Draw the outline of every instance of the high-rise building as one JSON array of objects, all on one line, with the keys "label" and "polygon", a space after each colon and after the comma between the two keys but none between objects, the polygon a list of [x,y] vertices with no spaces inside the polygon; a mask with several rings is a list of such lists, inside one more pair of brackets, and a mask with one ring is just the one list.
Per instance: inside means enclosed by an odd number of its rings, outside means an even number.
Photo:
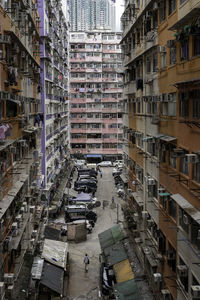
[{"label": "high-rise building", "polygon": [[67,10],[63,13],[61,1],[48,1],[38,0],[38,10],[41,16],[40,29],[41,39],[42,41],[40,50],[41,52],[41,77],[42,89],[41,93],[42,103],[42,110],[44,117],[44,125],[42,135],[42,150],[43,154],[42,170],[44,177],[44,185],[46,192],[48,198],[57,183],[60,172],[65,168],[69,170],[68,162],[69,156],[69,151],[68,147],[69,143],[69,112],[68,89],[69,87],[68,74],[69,30],[69,23]]},{"label": "high-rise building", "polygon": [[122,155],[122,111],[121,104],[123,84],[121,56],[121,47],[118,45],[121,38],[121,33],[96,31],[90,32],[76,32],[70,33],[70,56],[71,78],[70,77],[71,113],[71,150],[73,154],[83,154],[86,158],[111,159],[121,159]]},{"label": "high-rise building", "polygon": [[111,31],[115,31],[115,4],[113,1],[109,0],[69,0],[70,16],[70,27],[71,25],[70,31],[89,31],[99,29],[110,29]]},{"label": "high-rise building", "polygon": [[[40,19],[35,1],[29,1],[29,5],[26,1],[2,1],[0,3],[0,96],[0,211],[0,266],[1,298],[4,299],[6,289],[6,298],[11,299],[15,288],[15,284],[18,280],[20,270],[24,261],[24,256],[27,250],[32,251],[40,234],[39,226],[44,205],[41,200],[41,192],[43,184],[43,177],[41,174],[41,133],[44,120],[41,105],[40,60]],[[34,231],[34,240],[32,233]]]},{"label": "high-rise building", "polygon": [[126,0],[125,5],[125,10],[122,16],[123,32],[121,44],[123,49],[124,57],[123,61],[125,74],[124,105],[126,113],[124,117],[124,156],[129,175],[127,189],[127,204],[135,222],[135,227],[132,232],[134,240],[134,247],[149,279],[156,299],[175,299],[179,300],[194,299],[200,297],[200,201],[200,122],[199,86],[200,80],[200,20],[199,16],[200,8],[200,1],[175,1],[167,0],[142,2],[131,0]]}]

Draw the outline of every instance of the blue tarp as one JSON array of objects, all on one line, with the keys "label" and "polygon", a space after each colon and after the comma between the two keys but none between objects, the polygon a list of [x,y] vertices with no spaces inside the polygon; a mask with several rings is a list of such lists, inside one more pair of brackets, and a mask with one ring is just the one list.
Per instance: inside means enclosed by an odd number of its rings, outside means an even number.
[{"label": "blue tarp", "polygon": [[75,199],[72,200],[75,201],[90,202],[92,199],[92,195],[87,193],[83,193],[83,192],[79,194],[78,195]]},{"label": "blue tarp", "polygon": [[102,158],[102,155],[100,154],[87,154],[86,157],[87,157],[90,158],[88,157],[94,158],[92,157],[97,158]]}]

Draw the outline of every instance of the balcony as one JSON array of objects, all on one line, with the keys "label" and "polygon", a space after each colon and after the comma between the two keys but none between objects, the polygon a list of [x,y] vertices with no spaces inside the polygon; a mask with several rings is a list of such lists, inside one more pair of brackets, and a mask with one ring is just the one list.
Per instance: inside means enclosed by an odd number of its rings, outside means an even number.
[{"label": "balcony", "polygon": [[70,131],[72,133],[86,133],[87,129],[85,128],[71,128]]}]

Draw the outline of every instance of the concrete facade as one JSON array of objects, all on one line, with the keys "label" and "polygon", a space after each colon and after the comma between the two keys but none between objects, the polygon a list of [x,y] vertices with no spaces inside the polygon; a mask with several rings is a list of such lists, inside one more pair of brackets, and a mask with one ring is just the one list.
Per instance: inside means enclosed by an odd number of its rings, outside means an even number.
[{"label": "concrete facade", "polygon": [[70,80],[71,102],[71,149],[73,154],[81,154],[91,158],[94,154],[96,158],[107,159],[116,159],[122,156],[122,107],[121,107],[123,80],[121,72],[121,50],[119,44],[121,37],[121,33],[94,31],[92,32],[77,32],[70,33],[70,50],[71,76]]},{"label": "concrete facade", "polygon": [[148,273],[150,281],[154,287],[157,299],[193,299],[200,296],[198,291],[200,282],[199,271],[199,210],[199,184],[200,178],[199,151],[200,147],[199,136],[199,123],[200,113],[198,100],[199,96],[199,58],[200,50],[199,45],[200,27],[199,12],[199,1],[177,1],[161,1],[157,3],[150,1],[146,4],[133,1],[126,1],[125,10],[122,16],[122,22],[124,30],[121,43],[124,50],[124,67],[125,73],[124,106],[128,106],[129,123],[127,127],[127,115],[125,119],[124,135],[130,149],[123,149],[129,177],[129,184],[127,192],[130,207],[135,209],[133,213],[137,227],[134,233],[137,252]]}]

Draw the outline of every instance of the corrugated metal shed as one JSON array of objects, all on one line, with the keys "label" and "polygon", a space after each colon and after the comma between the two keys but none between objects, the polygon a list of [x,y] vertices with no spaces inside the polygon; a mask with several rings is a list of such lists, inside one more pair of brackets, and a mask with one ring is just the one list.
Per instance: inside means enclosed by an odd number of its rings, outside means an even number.
[{"label": "corrugated metal shed", "polygon": [[116,284],[114,286],[114,290],[116,290],[116,294],[117,294],[119,300],[142,300],[142,298],[140,294],[136,283],[134,279],[132,279],[130,280]]}]

